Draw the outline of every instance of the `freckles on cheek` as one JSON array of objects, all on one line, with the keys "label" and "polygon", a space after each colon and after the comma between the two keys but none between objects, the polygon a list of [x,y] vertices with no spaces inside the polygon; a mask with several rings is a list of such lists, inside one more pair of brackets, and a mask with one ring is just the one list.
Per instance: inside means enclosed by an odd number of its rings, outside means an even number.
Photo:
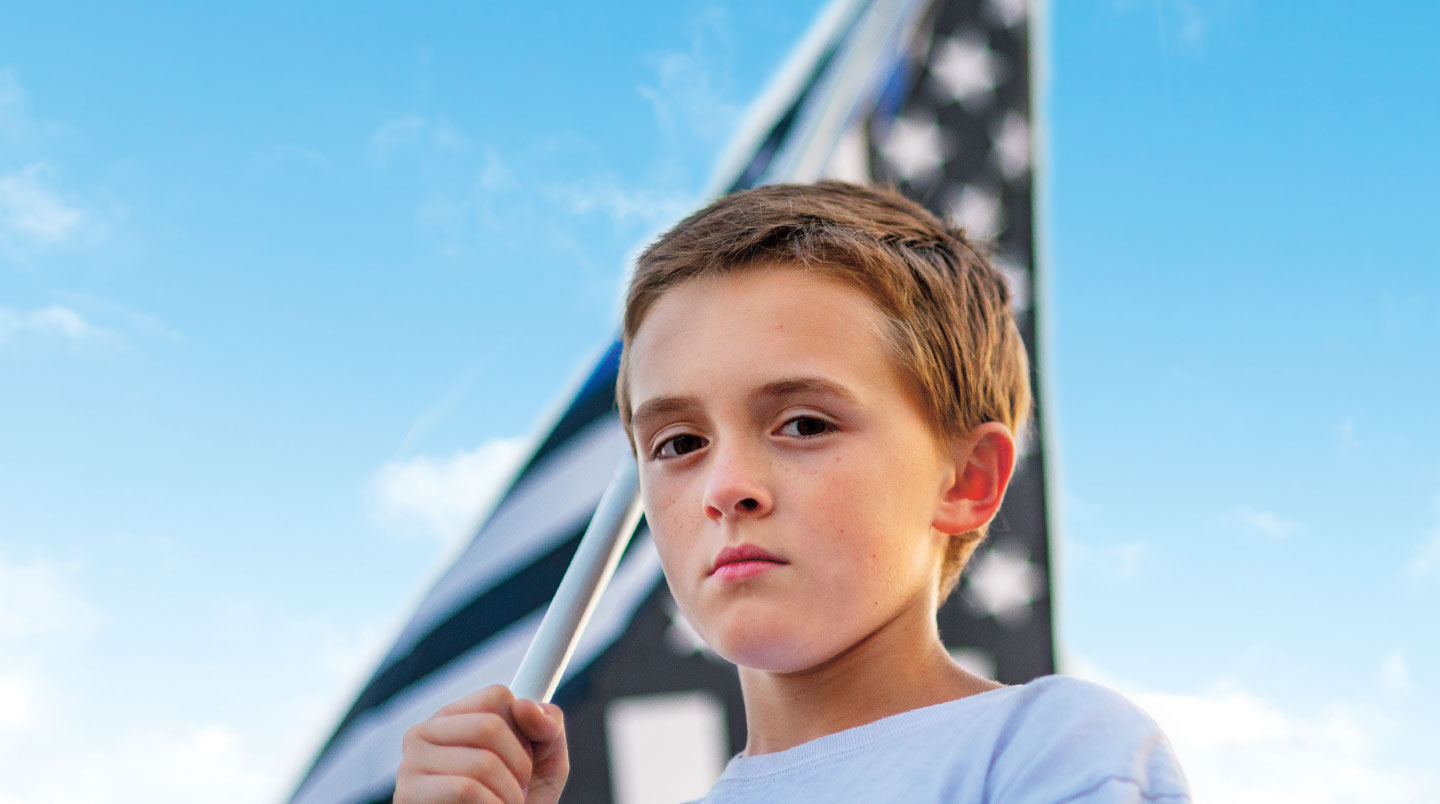
[{"label": "freckles on cheek", "polygon": [[681,503],[682,494],[675,484],[651,483],[642,500],[645,518],[657,548],[668,572],[679,551],[677,546],[686,542],[686,529],[682,513],[677,506]]}]

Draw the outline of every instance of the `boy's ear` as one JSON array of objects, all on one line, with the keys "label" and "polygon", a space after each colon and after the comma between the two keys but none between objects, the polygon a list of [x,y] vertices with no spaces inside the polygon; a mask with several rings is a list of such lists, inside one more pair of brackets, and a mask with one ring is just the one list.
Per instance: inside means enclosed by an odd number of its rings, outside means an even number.
[{"label": "boy's ear", "polygon": [[1015,439],[1009,428],[999,422],[987,422],[977,427],[951,447],[953,474],[948,475],[938,503],[933,526],[945,534],[956,535],[972,531],[990,523],[1000,506],[1013,471],[1015,460]]}]

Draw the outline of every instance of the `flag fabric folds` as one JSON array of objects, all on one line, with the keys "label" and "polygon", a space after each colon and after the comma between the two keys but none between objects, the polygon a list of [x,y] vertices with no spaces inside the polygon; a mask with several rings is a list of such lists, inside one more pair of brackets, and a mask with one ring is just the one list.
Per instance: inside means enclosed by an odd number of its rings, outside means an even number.
[{"label": "flag fabric folds", "polygon": [[[1030,48],[1034,25],[1025,0],[838,0],[826,9],[754,106],[716,169],[707,197],[768,183],[833,178],[889,184],[990,242],[1015,296],[1017,322],[1031,352],[1034,377],[1043,366],[1036,348],[1032,102]],[[569,400],[471,542],[430,589],[297,785],[290,804],[366,804],[391,800],[403,732],[447,703],[489,683],[509,683],[618,461],[630,456],[612,401],[620,346],[610,346]],[[744,747],[744,717],[735,670],[699,644],[670,597],[643,523],[589,624],[554,700],[566,710],[572,770],[565,802],[637,802],[700,795],[725,758]],[[1021,682],[1054,671],[1042,408],[1039,404],[1009,496],[987,540],[939,617],[942,636],[961,664],[1006,683]],[[655,742],[657,723],[669,739]]]}]

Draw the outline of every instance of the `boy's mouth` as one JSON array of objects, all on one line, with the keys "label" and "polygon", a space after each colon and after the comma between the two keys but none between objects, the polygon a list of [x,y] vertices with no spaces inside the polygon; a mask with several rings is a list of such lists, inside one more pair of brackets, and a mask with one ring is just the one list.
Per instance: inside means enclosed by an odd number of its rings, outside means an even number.
[{"label": "boy's mouth", "polygon": [[709,574],[713,575],[723,566],[748,562],[759,564],[765,563],[774,564],[784,564],[789,563],[782,559],[754,545],[746,543],[734,546],[728,546],[720,551],[713,564]]}]

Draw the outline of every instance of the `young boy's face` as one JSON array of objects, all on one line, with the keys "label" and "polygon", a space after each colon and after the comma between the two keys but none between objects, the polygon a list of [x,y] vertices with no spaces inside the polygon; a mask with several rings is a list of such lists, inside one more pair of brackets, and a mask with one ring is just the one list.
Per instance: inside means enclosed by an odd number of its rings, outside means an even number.
[{"label": "young boy's face", "polygon": [[[671,589],[686,617],[713,649],[738,665],[776,672],[804,671],[836,656],[908,611],[926,611],[933,620],[938,570],[947,538],[935,526],[937,505],[957,468],[929,425],[914,385],[885,350],[883,314],[862,292],[836,280],[786,267],[768,265],[688,282],[666,292],[651,308],[630,345],[628,377],[644,507]],[[779,561],[738,563],[714,570],[723,550],[751,545]]]}]

